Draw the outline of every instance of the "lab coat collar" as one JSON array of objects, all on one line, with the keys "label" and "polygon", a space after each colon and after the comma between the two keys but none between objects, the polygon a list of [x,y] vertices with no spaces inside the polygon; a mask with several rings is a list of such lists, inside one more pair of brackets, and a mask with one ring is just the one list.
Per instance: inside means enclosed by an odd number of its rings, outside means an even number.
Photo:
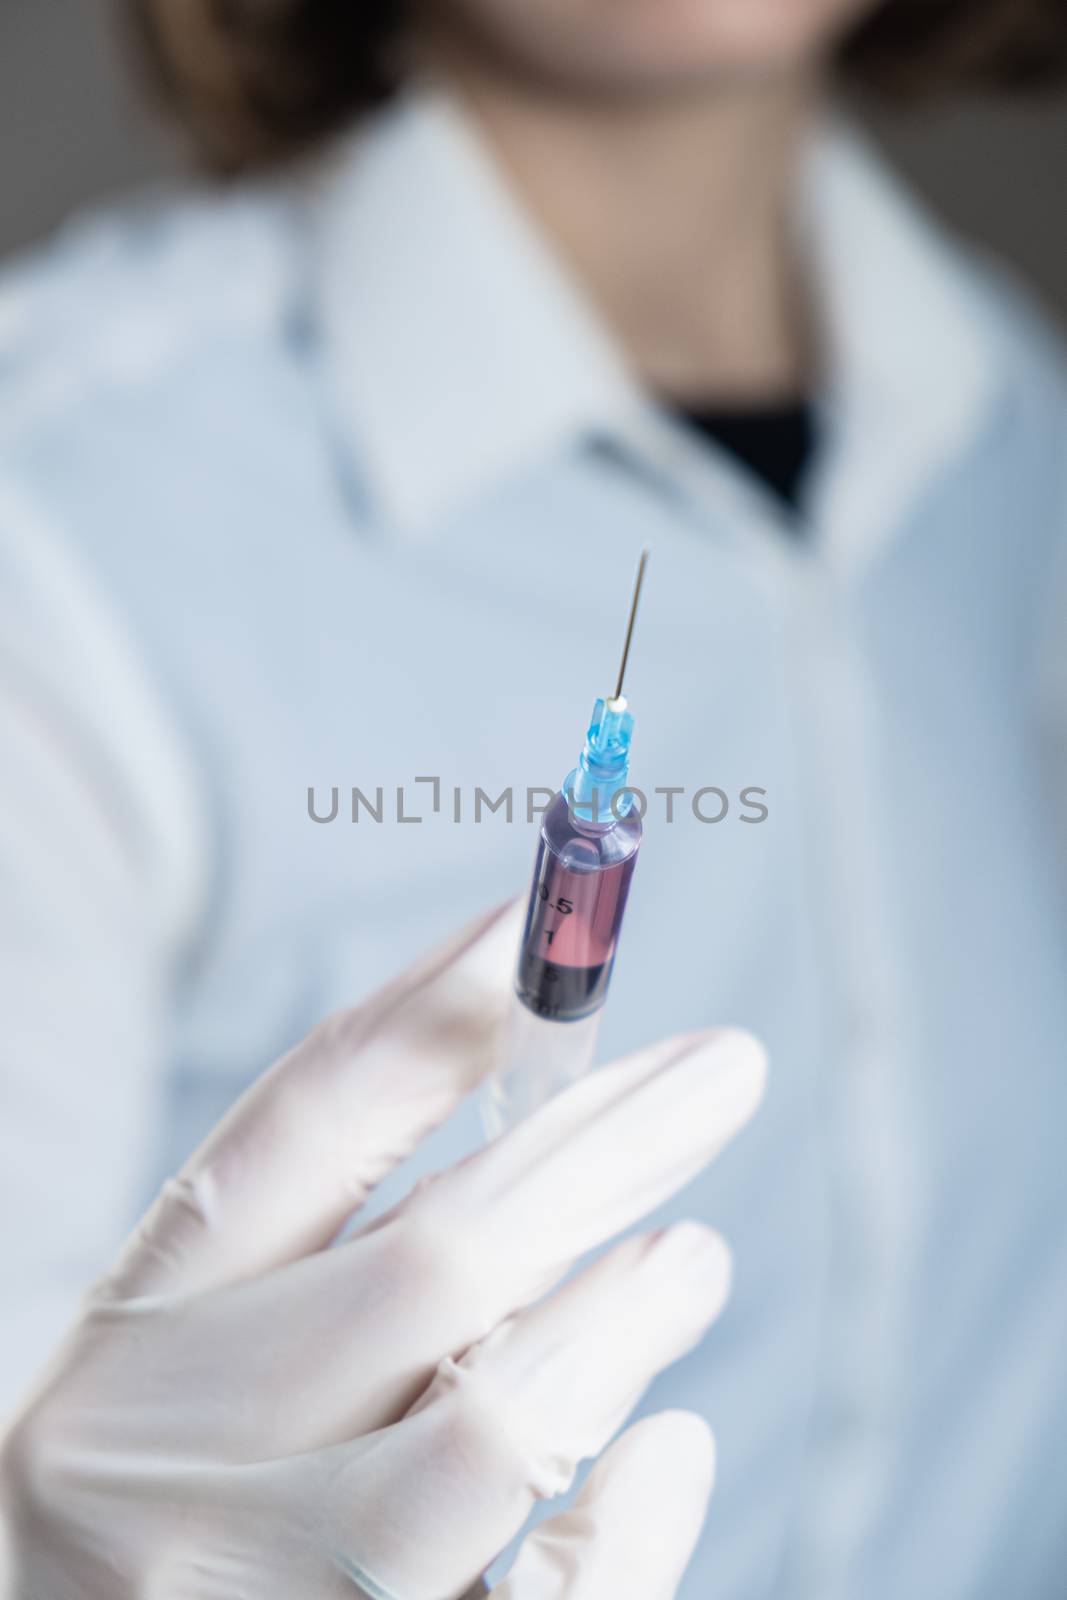
[{"label": "lab coat collar", "polygon": [[319,303],[333,404],[371,494],[394,525],[410,531],[428,530],[464,502],[597,427],[610,429],[643,403],[616,352],[519,206],[462,111],[444,95],[423,90],[403,100],[342,149],[321,197]]},{"label": "lab coat collar", "polygon": [[[593,434],[641,453],[642,441],[664,441],[655,413],[610,337],[523,211],[479,136],[457,105],[440,92],[413,92],[338,147],[319,178],[314,208],[316,309],[335,419],[374,507],[396,529],[419,535],[439,525],[468,501]],[[963,270],[936,230],[852,132],[834,125],[815,136],[799,194],[799,225],[821,305],[829,363],[826,397],[837,440],[816,496],[832,547],[873,550],[935,468],[972,435],[989,396],[989,360],[968,310]]]},{"label": "lab coat collar", "polygon": [[922,492],[975,439],[989,411],[994,391],[993,349],[964,257],[853,129],[832,124],[813,140],[799,196],[798,223],[821,320],[826,362],[823,400],[827,414],[827,446],[811,500],[813,516],[828,553],[850,563],[872,559]]}]

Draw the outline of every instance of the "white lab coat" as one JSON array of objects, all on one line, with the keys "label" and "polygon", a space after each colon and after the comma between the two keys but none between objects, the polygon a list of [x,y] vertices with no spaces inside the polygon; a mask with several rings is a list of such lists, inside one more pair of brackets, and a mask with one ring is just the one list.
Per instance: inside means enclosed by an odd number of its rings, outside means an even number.
[{"label": "white lab coat", "polygon": [[[796,207],[828,331],[822,451],[798,524],[734,461],[689,433],[647,400],[453,106],[421,97],[391,111],[302,176],[98,219],[8,272],[0,289],[0,747],[3,751],[0,1186],[3,1386],[13,1398],[153,1187],[245,1083],[328,1009],[357,999],[439,932],[524,883],[534,842],[523,812],[471,821],[472,790],[559,783],[612,665],[637,548],[654,554],[631,672],[635,783],[767,790],[768,821],[756,827],[651,811],[604,1033],[608,1048],[719,1020],[755,1027],[771,1044],[771,1091],[756,1126],[673,1208],[715,1221],[735,1248],[736,1294],[718,1330],[651,1395],[705,1409],[720,1436],[717,1502],[686,1595],[957,1600],[1048,1597],[1063,1579],[1067,1260],[1065,937],[1053,777],[1062,755],[1065,374],[1047,327],[926,219],[847,132],[824,131],[812,149]],[[346,821],[350,786],[404,793],[418,823]],[[469,1109],[437,1137],[421,1164],[448,1159],[478,1136]],[[336,823],[310,821],[306,792],[343,796]],[[441,811],[415,778],[441,778]]]}]

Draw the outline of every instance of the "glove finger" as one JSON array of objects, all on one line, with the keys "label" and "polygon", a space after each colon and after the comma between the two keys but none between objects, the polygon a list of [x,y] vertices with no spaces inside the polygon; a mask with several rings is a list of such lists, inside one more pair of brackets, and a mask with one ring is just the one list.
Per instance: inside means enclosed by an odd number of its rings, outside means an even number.
[{"label": "glove finger", "polygon": [[728,1290],[729,1256],[720,1238],[702,1225],[687,1222],[656,1235],[628,1239],[541,1304],[507,1321],[459,1361],[445,1360],[425,1395],[400,1423],[349,1445],[330,1497],[337,1536],[347,1529],[352,1574],[407,1600],[435,1600],[463,1593],[521,1526],[535,1498],[553,1495],[568,1487],[579,1459],[599,1453],[656,1373],[691,1348],[717,1314]]},{"label": "glove finger", "polygon": [[200,1291],[252,1276],[326,1245],[379,1179],[420,1141],[490,1069],[509,999],[521,907],[512,901],[473,924],[357,1009],[327,1019],[251,1088],[163,1191],[126,1246],[99,1292],[105,1298]]},{"label": "glove finger", "polygon": [[673,1600],[702,1528],[714,1475],[714,1444],[707,1424],[693,1413],[674,1411],[647,1417],[627,1430],[609,1449],[595,1467],[572,1508],[547,1521],[527,1537],[507,1578],[491,1592],[496,1600],[616,1600],[625,1595],[641,1596],[641,1600]]},{"label": "glove finger", "polygon": [[[484,1338],[501,1320],[545,1293],[578,1259],[634,1225],[697,1174],[753,1112],[763,1088],[764,1064],[761,1048],[741,1032],[721,1032],[658,1044],[575,1085],[510,1133],[420,1188],[385,1219],[333,1251],[295,1263],[273,1278],[246,1287],[262,1308],[251,1320],[271,1329],[270,1338],[244,1357],[246,1380],[280,1398],[279,1424],[289,1449],[313,1449],[383,1426],[404,1414],[441,1360]],[[316,1352],[288,1408],[284,1398],[293,1387],[286,1364],[297,1350]]]}]

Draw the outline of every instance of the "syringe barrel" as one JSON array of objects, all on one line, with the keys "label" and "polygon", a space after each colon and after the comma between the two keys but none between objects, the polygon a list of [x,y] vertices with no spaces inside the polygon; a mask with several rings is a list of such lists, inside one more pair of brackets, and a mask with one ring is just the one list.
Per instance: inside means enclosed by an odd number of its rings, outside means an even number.
[{"label": "syringe barrel", "polygon": [[572,814],[564,794],[558,794],[543,818],[516,974],[516,1005],[504,1047],[502,1065],[485,1101],[487,1126],[492,1134],[519,1120],[590,1067],[599,1013],[605,1001],[633,871],[641,841],[641,821],[635,810],[601,825],[591,824]]},{"label": "syringe barrel", "polygon": [[605,1000],[620,929],[641,838],[641,822],[635,811],[608,825],[590,825],[572,814],[562,793],[556,797],[543,818],[519,958],[516,985],[520,1001],[535,1014],[562,1024],[578,1021],[599,1010]]}]

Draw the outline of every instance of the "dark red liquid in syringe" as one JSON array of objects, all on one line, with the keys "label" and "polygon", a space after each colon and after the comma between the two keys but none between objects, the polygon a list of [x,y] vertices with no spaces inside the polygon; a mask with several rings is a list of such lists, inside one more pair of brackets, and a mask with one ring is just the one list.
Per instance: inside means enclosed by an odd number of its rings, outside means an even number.
[{"label": "dark red liquid in syringe", "polygon": [[575,1021],[591,1015],[604,1004],[631,879],[641,840],[641,820],[634,811],[608,826],[595,827],[572,816],[564,796],[558,794],[543,819],[516,980],[519,999],[534,1014],[557,1021]]}]

